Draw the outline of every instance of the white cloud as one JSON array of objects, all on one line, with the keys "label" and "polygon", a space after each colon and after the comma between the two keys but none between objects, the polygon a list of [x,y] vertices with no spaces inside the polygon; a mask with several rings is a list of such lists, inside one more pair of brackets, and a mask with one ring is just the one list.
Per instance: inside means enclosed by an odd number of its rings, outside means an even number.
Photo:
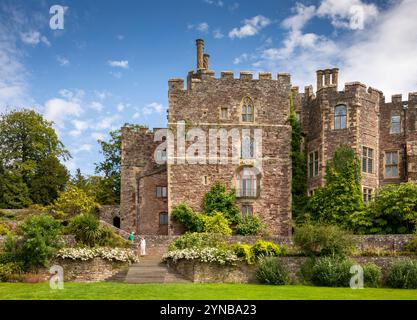
[{"label": "white cloud", "polygon": [[117,40],[121,41],[124,40],[125,36],[124,38],[124,35],[118,35],[116,36]]},{"label": "white cloud", "polygon": [[163,105],[159,103],[155,102],[154,102],[145,106],[142,110],[142,111],[144,115],[148,115],[152,114],[156,112],[157,113],[162,113],[163,109]]},{"label": "white cloud", "polygon": [[81,144],[81,145],[75,148],[72,148],[72,152],[73,154],[77,154],[81,152],[90,152],[92,149],[92,145],[90,144]]},{"label": "white cloud", "polygon": [[49,47],[51,44],[48,39],[39,32],[37,31],[28,31],[30,32],[25,32],[21,33],[21,39],[25,44],[29,44],[35,46],[42,42],[44,44]]},{"label": "white cloud", "polygon": [[220,29],[215,29],[213,32],[213,37],[216,39],[221,39],[225,36],[224,35],[221,31]]},{"label": "white cloud", "polygon": [[60,65],[61,66],[68,66],[70,63],[68,59],[64,57],[60,56],[56,56],[58,57],[56,58],[58,62]]},{"label": "white cloud", "polygon": [[100,130],[111,129],[118,126],[115,125],[115,122],[120,120],[120,116],[118,115],[114,115],[112,116],[108,116],[103,118],[93,127],[97,130]]},{"label": "white cloud", "polygon": [[221,0],[203,0],[205,3],[219,7],[223,7],[224,6],[224,2]]},{"label": "white cloud", "polygon": [[104,100],[110,96],[112,95],[109,92],[105,91],[96,91],[98,90],[94,91],[94,93],[98,99],[103,100]]},{"label": "white cloud", "polygon": [[264,28],[270,24],[271,20],[261,15],[257,15],[250,19],[248,19],[244,20],[244,25],[241,27],[232,29],[229,33],[229,37],[233,39],[234,38],[243,38],[256,35],[257,34]]},{"label": "white cloud", "polygon": [[103,104],[97,101],[93,101],[90,105],[90,108],[98,112],[101,112],[104,108]]},{"label": "white cloud", "polygon": [[[358,29],[354,32],[346,33],[343,37],[327,36],[309,32],[304,33],[302,29],[312,14],[304,15],[305,11],[295,9],[296,18],[289,17],[283,26],[289,30],[280,46],[256,51],[257,59],[253,65],[263,70],[277,70],[291,72],[293,83],[302,86],[315,83],[315,70],[331,67],[340,67],[340,84],[353,81],[359,81],[383,91],[389,100],[392,93],[405,93],[417,90],[417,18],[417,1],[406,0],[393,2],[390,7],[378,13],[378,19],[365,20],[366,28],[362,30]],[[341,24],[336,23],[331,15],[323,15],[318,18],[328,19],[334,28],[339,28]],[[321,5],[329,3],[329,0],[322,0]],[[348,1],[354,4],[363,4],[357,1]],[[352,27],[347,24],[343,27]]]},{"label": "white cloud", "polygon": [[49,120],[54,122],[58,127],[64,127],[65,120],[69,116],[76,116],[76,117],[80,116],[83,111],[79,103],[58,98],[48,100],[45,104],[45,118]]},{"label": "white cloud", "polygon": [[376,19],[378,15],[378,9],[376,5],[363,3],[362,0],[323,0],[317,11],[317,15],[320,17],[330,17],[332,25],[338,28],[345,28],[354,30],[359,29],[363,29],[367,23],[368,24]]},{"label": "white cloud", "polygon": [[132,118],[134,119],[138,119],[140,117],[140,113],[138,112],[136,112],[134,113]]},{"label": "white cloud", "polygon": [[314,17],[316,10],[315,6],[308,6],[308,7],[300,3],[296,3],[296,7],[293,9],[296,13],[296,14],[292,16],[287,18],[282,22],[282,26],[287,29],[296,30],[301,30],[310,19]]},{"label": "white cloud", "polygon": [[100,132],[93,132],[91,135],[91,137],[95,140],[104,140],[105,138],[105,134],[104,134]]},{"label": "white cloud", "polygon": [[85,95],[85,91],[81,89],[75,89],[71,90],[67,89],[61,89],[59,92],[59,93],[63,98],[79,103],[81,102]]},{"label": "white cloud", "polygon": [[240,64],[247,61],[249,59],[249,55],[246,53],[244,53],[242,54],[238,57],[234,59],[233,64]]},{"label": "white cloud", "polygon": [[123,112],[125,108],[125,105],[121,103],[120,102],[117,106],[118,113],[119,112]]},{"label": "white cloud", "polygon": [[110,72],[110,76],[111,74],[114,78],[119,79],[122,77],[122,73],[120,72]]},{"label": "white cloud", "polygon": [[194,29],[200,32],[204,33],[208,33],[208,32],[210,28],[208,23],[206,22],[201,22],[196,25],[192,24],[188,24],[187,28],[190,29],[188,30]]},{"label": "white cloud", "polygon": [[119,60],[121,61],[113,60],[109,60],[108,62],[109,66],[114,67],[122,68],[124,69],[128,69],[129,67],[129,62],[126,60]]}]

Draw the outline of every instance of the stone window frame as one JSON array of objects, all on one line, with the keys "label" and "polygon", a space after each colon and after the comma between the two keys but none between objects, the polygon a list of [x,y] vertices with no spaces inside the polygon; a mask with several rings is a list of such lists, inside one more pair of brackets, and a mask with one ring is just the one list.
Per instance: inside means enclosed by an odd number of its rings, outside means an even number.
[{"label": "stone window frame", "polygon": [[[335,130],[346,130],[348,127],[348,122],[349,118],[348,113],[348,108],[349,110],[347,103],[341,102],[339,103],[338,103],[333,107],[332,114],[332,120],[333,118],[332,125],[332,129]],[[337,124],[336,117],[341,118],[339,117],[344,117],[345,121],[344,122],[345,126],[344,127],[336,128],[336,122]],[[345,107],[346,114],[345,115],[337,116],[336,113],[336,109],[339,107],[343,107],[341,106]]]},{"label": "stone window frame", "polygon": [[[396,149],[392,150],[386,150],[384,151],[383,164],[383,170],[384,179],[396,179],[400,178],[400,150]],[[397,167],[397,175],[395,176],[387,176],[386,172],[387,166],[387,162],[386,164],[387,158],[387,154],[389,153],[396,153],[397,155],[397,161],[396,165],[394,165],[390,164],[390,167]]]},{"label": "stone window frame", "polygon": [[[237,198],[245,199],[252,198],[254,199],[259,197],[260,193],[260,186],[261,174],[256,172],[257,169],[255,167],[246,165],[247,166],[240,166],[236,171],[235,175],[236,197]],[[243,182],[242,175],[245,169],[251,169],[253,178],[250,179],[251,191],[250,190],[248,195],[245,191],[242,195],[240,190],[244,188],[242,186]],[[244,179],[247,180],[249,179]]]},{"label": "stone window frame", "polygon": [[[242,218],[249,217],[255,216],[254,215],[254,209],[252,204],[243,203],[241,207],[241,214]],[[247,210],[250,209],[249,211]]]},{"label": "stone window frame", "polygon": [[368,204],[373,198],[374,192],[374,188],[367,186],[362,186],[363,203],[366,204]]},{"label": "stone window frame", "polygon": [[[308,178],[313,178],[319,176],[320,170],[320,155],[319,148],[308,153],[308,169],[307,167],[308,173]],[[316,156],[317,154],[317,158]],[[311,169],[310,167],[311,165]]]},{"label": "stone window frame", "polygon": [[[169,223],[168,212],[160,212],[159,215],[159,226],[167,226]],[[161,221],[161,217],[165,217],[162,220],[162,224]]]},{"label": "stone window frame", "polygon": [[315,192],[316,192],[317,188],[312,188],[308,190],[308,197],[310,197],[314,196]]},{"label": "stone window frame", "polygon": [[[247,95],[242,100],[240,104],[240,110],[239,115],[240,123],[255,123],[255,110],[256,110],[254,101],[251,97]],[[252,107],[252,111],[251,116],[252,114],[252,118],[250,121],[244,120],[244,115],[247,115],[249,114],[247,113],[244,114],[244,110],[245,102],[249,100]]]},{"label": "stone window frame", "polygon": [[[242,137],[241,142],[241,153],[240,155],[241,159],[246,159],[244,160],[250,159],[254,159],[255,157],[255,144],[254,137],[247,135],[246,135]],[[249,150],[247,150],[246,143],[249,143]],[[249,138],[249,142],[247,142],[248,140]]]},{"label": "stone window frame", "polygon": [[[402,132],[402,119],[401,114],[399,114],[396,112],[392,113],[391,112],[390,121],[390,134],[401,134]],[[395,124],[398,124],[399,128],[398,129],[398,133],[397,131],[393,131],[393,120],[394,116],[395,118],[399,118],[399,119],[398,123],[396,120]]]},{"label": "stone window frame", "polygon": [[[223,120],[229,120],[230,118],[230,114],[229,109],[231,108],[227,107],[223,107],[225,106],[221,107],[220,106],[219,115],[220,119]],[[226,117],[223,116],[223,110],[226,110]]]},{"label": "stone window frame", "polygon": [[[168,191],[167,186],[158,186],[160,185],[156,186],[155,191],[156,198],[163,199],[167,198],[168,196]],[[165,196],[164,193],[164,189],[165,191]],[[160,193],[159,191],[160,189]]]},{"label": "stone window frame", "polygon": [[[375,150],[372,148],[366,146],[362,146],[361,168],[362,173],[373,174],[375,173]],[[369,155],[369,151],[373,152],[372,153],[372,156]],[[369,172],[369,170],[371,164],[371,169]]]}]

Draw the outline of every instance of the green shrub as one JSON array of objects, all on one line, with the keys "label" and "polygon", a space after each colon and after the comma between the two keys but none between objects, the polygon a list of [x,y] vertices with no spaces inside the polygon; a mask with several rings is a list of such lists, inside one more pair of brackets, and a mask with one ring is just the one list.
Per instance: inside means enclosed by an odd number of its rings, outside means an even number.
[{"label": "green shrub", "polygon": [[212,215],[216,212],[222,212],[228,221],[232,223],[237,223],[240,216],[240,212],[235,202],[236,195],[235,194],[235,190],[233,190],[229,193],[228,193],[225,185],[218,181],[216,181],[209,192],[204,195],[203,201],[203,205],[202,205],[204,213],[208,215]]},{"label": "green shrub", "polygon": [[350,269],[353,265],[353,262],[343,258],[337,257],[324,256],[316,259],[311,273],[311,280],[313,284],[319,286],[342,287],[349,287],[352,274],[350,273]]},{"label": "green shrub", "polygon": [[229,228],[229,223],[228,221],[221,212],[216,212],[211,216],[206,216],[203,218],[204,224],[204,232],[209,233],[216,233],[224,235],[231,235],[232,231],[230,227]]},{"label": "green shrub", "polygon": [[22,268],[20,264],[14,262],[10,262],[5,264],[0,264],[0,282],[5,282],[9,280],[13,275],[20,274],[22,273]]},{"label": "green shrub", "polygon": [[58,199],[51,205],[46,208],[53,214],[59,217],[74,217],[81,214],[87,214],[98,215],[100,209],[100,205],[96,202],[94,198],[89,196],[82,190],[74,186],[70,186],[67,191],[60,193]]},{"label": "green shrub", "polygon": [[70,222],[67,228],[67,233],[74,234],[76,241],[82,244],[94,247],[97,243],[97,241],[100,237],[101,233],[99,220],[91,214],[81,214],[74,217]]},{"label": "green shrub", "polygon": [[296,228],[293,239],[295,243],[305,255],[312,256],[321,256],[332,255],[345,256],[352,252],[355,242],[351,234],[335,225],[305,224]]},{"label": "green shrub", "polygon": [[365,287],[374,287],[376,288],[381,286],[382,279],[382,275],[381,268],[380,268],[373,263],[368,263],[363,267],[364,275],[364,283]]},{"label": "green shrub", "polygon": [[393,288],[416,289],[417,287],[417,260],[405,259],[406,260],[395,261],[390,267],[388,272],[387,281],[388,286]]},{"label": "green shrub", "polygon": [[49,260],[62,245],[60,239],[62,228],[60,222],[56,220],[52,217],[47,215],[42,215],[38,216],[31,216],[25,219],[19,226],[19,231],[22,236],[18,241],[13,237],[8,237],[5,244],[4,249],[6,256],[12,261],[21,261],[26,269],[34,267],[42,267],[46,266]]},{"label": "green shrub", "polygon": [[204,233],[186,233],[175,240],[169,247],[169,251],[197,248],[214,247],[225,247],[226,244],[222,236],[218,234]]},{"label": "green shrub", "polygon": [[269,241],[257,240],[253,246],[251,248],[253,255],[257,258],[264,256],[278,256],[286,253],[286,248],[278,245]]},{"label": "green shrub", "polygon": [[201,215],[196,214],[189,206],[184,203],[181,203],[173,208],[172,215],[173,219],[183,224],[187,231],[192,232],[204,232],[204,220]]},{"label": "green shrub", "polygon": [[259,217],[255,216],[247,216],[249,217],[241,218],[236,227],[236,233],[240,235],[257,235],[263,230],[264,226],[262,222]]},{"label": "green shrub", "polygon": [[252,248],[250,245],[244,244],[240,244],[240,243],[232,246],[232,249],[237,256],[237,257],[241,258],[249,264],[253,264],[255,261],[255,257],[253,253]]},{"label": "green shrub", "polygon": [[124,239],[112,230],[110,227],[106,226],[100,226],[99,228],[99,232],[98,239],[96,239],[96,244],[99,246],[105,247],[120,248],[130,248],[132,243]]},{"label": "green shrub", "polygon": [[6,236],[11,234],[10,229],[4,224],[0,223],[0,236]]},{"label": "green shrub", "polygon": [[256,277],[259,282],[264,284],[275,285],[285,285],[290,283],[289,273],[286,267],[282,264],[278,258],[272,257],[263,257],[257,262],[256,271]]}]

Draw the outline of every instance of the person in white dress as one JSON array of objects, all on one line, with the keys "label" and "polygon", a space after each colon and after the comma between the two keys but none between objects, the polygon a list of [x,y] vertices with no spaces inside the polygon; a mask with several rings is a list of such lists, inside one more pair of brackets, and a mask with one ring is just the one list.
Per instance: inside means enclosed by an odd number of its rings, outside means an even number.
[{"label": "person in white dress", "polygon": [[140,254],[141,256],[145,256],[146,254],[146,241],[142,236],[140,239]]}]

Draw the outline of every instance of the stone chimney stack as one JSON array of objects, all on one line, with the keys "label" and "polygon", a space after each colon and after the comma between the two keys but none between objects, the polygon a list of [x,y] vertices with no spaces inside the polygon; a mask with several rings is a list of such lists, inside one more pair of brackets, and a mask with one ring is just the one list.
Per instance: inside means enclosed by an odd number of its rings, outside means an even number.
[{"label": "stone chimney stack", "polygon": [[205,69],[204,68],[204,40],[200,39],[198,39],[196,40],[197,52],[197,71]]},{"label": "stone chimney stack", "polygon": [[317,86],[316,90],[318,91],[319,90],[323,87],[323,76],[324,74],[322,70],[318,70],[316,71],[317,77]]},{"label": "stone chimney stack", "polygon": [[337,68],[333,68],[332,71],[332,84],[336,85],[336,89],[338,86],[338,79],[339,69]]},{"label": "stone chimney stack", "polygon": [[204,54],[203,57],[203,67],[205,70],[209,70],[209,61],[210,55],[208,54]]}]

